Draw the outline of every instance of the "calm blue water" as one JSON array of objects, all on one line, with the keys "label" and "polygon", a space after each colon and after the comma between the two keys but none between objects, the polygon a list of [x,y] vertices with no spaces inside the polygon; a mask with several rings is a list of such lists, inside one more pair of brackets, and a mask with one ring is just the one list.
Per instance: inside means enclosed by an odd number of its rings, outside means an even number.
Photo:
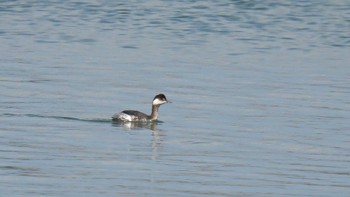
[{"label": "calm blue water", "polygon": [[[330,1],[153,1],[4,1],[0,3],[0,186],[2,196],[318,196],[348,196],[350,192],[350,119],[350,3],[344,0]],[[119,124],[113,123],[110,118],[113,114],[125,109],[134,109],[149,113],[152,98],[162,91],[173,103],[160,106],[160,123],[151,125]]]}]

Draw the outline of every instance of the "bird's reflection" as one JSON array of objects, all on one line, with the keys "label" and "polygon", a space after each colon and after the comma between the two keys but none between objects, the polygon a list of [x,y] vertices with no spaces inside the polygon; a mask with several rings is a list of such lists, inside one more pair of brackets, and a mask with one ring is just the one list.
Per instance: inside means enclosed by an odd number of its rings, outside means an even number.
[{"label": "bird's reflection", "polygon": [[160,149],[159,147],[161,146],[163,140],[162,137],[164,137],[164,134],[162,134],[162,130],[157,127],[162,123],[161,121],[143,122],[127,122],[117,121],[113,121],[113,126],[120,127],[122,127],[129,130],[144,129],[148,129],[152,130],[152,135],[153,139],[151,143],[151,146],[153,151],[151,159],[154,160],[156,160],[157,159],[159,155]]},{"label": "bird's reflection", "polygon": [[129,122],[117,121],[113,121],[113,126],[126,128],[127,129],[137,129],[144,128],[149,129],[153,131],[159,130],[158,129],[157,125],[163,122],[159,121],[145,122]]}]

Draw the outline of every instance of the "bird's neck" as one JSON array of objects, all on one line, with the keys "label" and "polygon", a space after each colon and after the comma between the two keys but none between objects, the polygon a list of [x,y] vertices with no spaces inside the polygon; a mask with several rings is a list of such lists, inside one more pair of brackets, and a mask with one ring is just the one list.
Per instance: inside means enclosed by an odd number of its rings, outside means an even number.
[{"label": "bird's neck", "polygon": [[152,105],[152,109],[151,118],[150,116],[151,120],[157,120],[158,116],[158,110],[160,106],[161,105]]}]

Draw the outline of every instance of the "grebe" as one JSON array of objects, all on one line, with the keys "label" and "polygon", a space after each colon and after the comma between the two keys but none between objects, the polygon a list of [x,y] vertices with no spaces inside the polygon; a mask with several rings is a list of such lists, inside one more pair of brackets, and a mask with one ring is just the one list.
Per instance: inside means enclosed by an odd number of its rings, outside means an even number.
[{"label": "grebe", "polygon": [[114,121],[133,122],[139,122],[156,121],[158,117],[158,110],[160,106],[161,105],[169,102],[166,98],[164,94],[159,94],[155,96],[152,103],[152,111],[151,115],[148,115],[138,111],[130,110],[125,110],[119,113],[112,116],[112,120]]}]

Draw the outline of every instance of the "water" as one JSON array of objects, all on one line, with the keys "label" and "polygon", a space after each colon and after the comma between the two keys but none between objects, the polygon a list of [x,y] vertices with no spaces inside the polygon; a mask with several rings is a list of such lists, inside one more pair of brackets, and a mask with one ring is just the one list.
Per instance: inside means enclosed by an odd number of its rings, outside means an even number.
[{"label": "water", "polygon": [[[0,182],[1,194],[5,196],[296,196],[347,196],[350,192],[350,124],[350,76],[349,59],[350,4],[346,1],[321,1],[317,2],[297,1],[222,1],[216,2],[188,1],[39,1],[8,1],[0,3],[1,24],[0,33],[0,88]],[[151,99],[162,91],[173,103],[160,106],[160,123],[150,125],[114,124],[109,118],[115,113],[125,109],[135,109],[149,113]]]}]

